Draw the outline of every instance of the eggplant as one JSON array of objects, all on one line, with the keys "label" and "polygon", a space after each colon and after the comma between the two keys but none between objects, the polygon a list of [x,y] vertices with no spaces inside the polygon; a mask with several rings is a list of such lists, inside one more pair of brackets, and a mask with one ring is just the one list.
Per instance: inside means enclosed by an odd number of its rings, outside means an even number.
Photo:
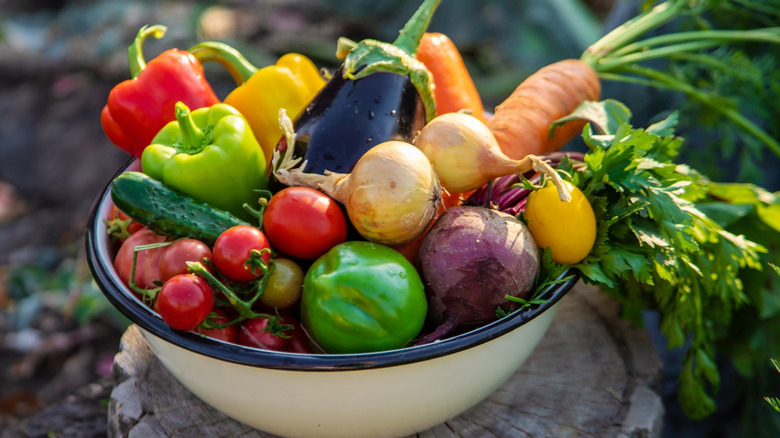
[{"label": "eggplant", "polygon": [[415,135],[425,124],[425,114],[422,100],[408,77],[392,73],[379,72],[358,80],[344,79],[340,68],[298,119],[295,125],[296,138],[294,156],[302,156],[306,162],[303,172],[323,174],[327,170],[339,173],[348,173],[360,157],[373,146],[388,140],[400,140],[411,142]]},{"label": "eggplant", "polygon": [[[419,43],[431,20],[433,13],[441,0],[425,0],[400,32],[398,37],[392,44],[368,39],[355,43],[341,37],[337,54],[344,59],[343,65],[337,70],[294,123],[295,139],[291,158],[302,158],[304,163],[303,172],[322,174],[326,172],[348,173],[363,154],[375,145],[391,140],[412,141],[417,132],[435,115],[430,73],[424,65],[414,57]],[[283,154],[289,146],[284,138],[276,147]],[[271,190],[279,189],[283,185],[272,177]]]}]

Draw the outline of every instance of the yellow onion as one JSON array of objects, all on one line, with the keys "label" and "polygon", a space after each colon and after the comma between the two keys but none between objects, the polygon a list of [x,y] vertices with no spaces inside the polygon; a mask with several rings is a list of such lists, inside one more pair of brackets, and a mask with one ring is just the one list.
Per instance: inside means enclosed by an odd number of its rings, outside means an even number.
[{"label": "yellow onion", "polygon": [[[479,188],[494,178],[512,174],[519,174],[534,170],[547,174],[555,181],[557,176],[553,170],[534,155],[529,155],[520,160],[511,159],[502,152],[494,135],[482,121],[466,113],[457,112],[439,115],[424,126],[413,142],[430,160],[445,190],[452,193],[463,193]],[[560,192],[562,201],[568,194],[565,190]]]},{"label": "yellow onion", "polygon": [[430,162],[422,152],[412,144],[401,141],[387,141],[373,147],[360,158],[349,174],[326,172],[326,175],[304,173],[295,169],[290,170],[280,169],[274,175],[285,185],[300,185],[319,189],[345,206],[350,220],[357,231],[368,240],[392,246],[408,243],[420,235],[428,226],[434,218],[441,200],[441,184]]}]

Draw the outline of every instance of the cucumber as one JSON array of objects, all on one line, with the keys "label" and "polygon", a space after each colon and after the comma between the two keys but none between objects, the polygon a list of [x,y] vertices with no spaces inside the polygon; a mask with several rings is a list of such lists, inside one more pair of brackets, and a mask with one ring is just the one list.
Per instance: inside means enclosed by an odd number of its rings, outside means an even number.
[{"label": "cucumber", "polygon": [[112,182],[111,195],[112,200],[117,207],[133,219],[154,231],[177,237],[191,237],[212,246],[220,234],[228,228],[238,225],[251,225],[229,212],[211,206],[177,190],[173,189],[141,172],[127,171],[116,177]]}]

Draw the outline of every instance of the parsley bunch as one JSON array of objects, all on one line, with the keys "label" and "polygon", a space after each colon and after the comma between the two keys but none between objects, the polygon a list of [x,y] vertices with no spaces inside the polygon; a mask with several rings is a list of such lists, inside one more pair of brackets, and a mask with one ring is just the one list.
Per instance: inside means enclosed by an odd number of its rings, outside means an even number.
[{"label": "parsley bunch", "polygon": [[760,255],[768,250],[764,246],[728,231],[698,208],[696,203],[706,198],[715,184],[694,169],[674,162],[684,141],[674,135],[676,114],[643,130],[630,126],[630,111],[620,102],[608,100],[600,103],[587,103],[580,107],[571,118],[581,118],[590,121],[583,133],[583,138],[590,151],[584,155],[584,166],[565,159],[558,168],[570,174],[573,182],[585,193],[593,207],[599,224],[596,244],[590,255],[576,266],[585,281],[599,286],[622,303],[625,317],[640,326],[643,309],[657,310],[661,319],[660,330],[667,337],[670,348],[688,345],[680,377],[678,399],[689,418],[700,419],[713,413],[716,406],[711,395],[719,387],[719,372],[715,362],[719,327],[729,325],[736,310],[749,302],[741,277],[743,270],[762,270]]}]

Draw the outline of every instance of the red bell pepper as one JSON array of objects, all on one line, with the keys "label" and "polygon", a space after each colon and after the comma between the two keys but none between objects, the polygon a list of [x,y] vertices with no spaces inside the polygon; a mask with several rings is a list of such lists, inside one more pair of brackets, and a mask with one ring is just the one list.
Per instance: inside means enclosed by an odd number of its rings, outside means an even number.
[{"label": "red bell pepper", "polygon": [[143,42],[149,35],[162,39],[167,29],[164,25],[142,26],[128,52],[128,57],[132,78],[117,84],[109,94],[107,103],[101,113],[101,124],[108,138],[119,147],[139,159],[145,147],[150,144],[152,139],[167,123],[176,119],[175,106],[178,101],[183,102],[192,109],[210,106],[220,102],[205,78],[202,65],[193,55],[186,51],[175,49],[169,49],[147,63],[144,60],[142,53]]}]

